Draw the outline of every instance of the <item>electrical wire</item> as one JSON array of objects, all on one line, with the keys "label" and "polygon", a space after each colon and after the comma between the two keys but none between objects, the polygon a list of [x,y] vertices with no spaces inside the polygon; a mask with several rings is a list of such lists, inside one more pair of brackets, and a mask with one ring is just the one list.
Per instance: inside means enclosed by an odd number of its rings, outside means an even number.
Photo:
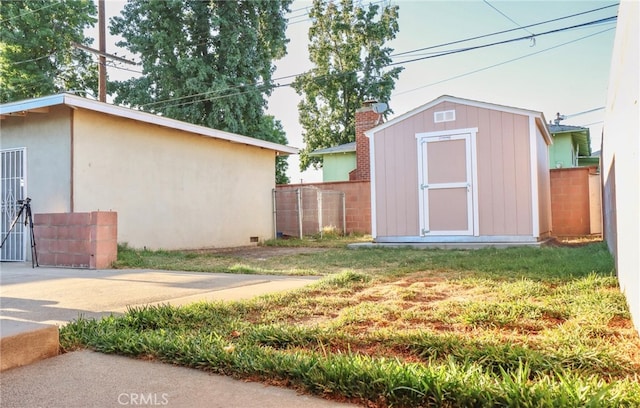
[{"label": "electrical wire", "polygon": [[56,50],[55,50],[50,53],[46,55],[26,60],[25,60],[14,62],[9,63],[8,65],[18,65],[30,62],[33,62],[51,57],[60,51]]},{"label": "electrical wire", "polygon": [[[520,28],[516,28],[477,36],[463,39],[426,47],[404,52],[393,54],[392,57],[395,57],[407,54],[433,49],[475,40],[501,34],[503,34],[519,30]],[[529,28],[562,20],[575,17],[582,15],[591,13],[613,7],[618,6],[619,2],[615,4],[598,8],[557,18],[523,26],[521,28]]]},{"label": "electrical wire", "polygon": [[[497,42],[470,47],[453,50],[444,51],[437,54],[400,62],[394,62],[384,66],[386,67],[414,62],[469,51],[512,42],[530,38],[526,36]],[[251,85],[239,85],[241,86],[232,87],[221,90],[212,91],[159,101],[156,101],[139,106],[142,108],[164,103],[207,95],[214,95],[224,92],[245,87]],[[552,30],[538,34],[540,36],[588,26],[601,23],[604,21],[612,21],[616,19],[616,15],[604,19],[594,20],[590,22]],[[295,77],[311,73],[310,70],[302,73],[294,75],[290,75],[286,77],[274,78],[273,81]],[[271,88],[276,88],[293,85],[293,82],[285,84],[280,84],[272,86]],[[190,101],[189,103],[198,103],[209,99],[207,98]],[[226,97],[240,95],[251,91],[245,91],[239,94],[235,94],[223,95]],[[359,72],[360,71],[351,71],[340,74],[345,75]],[[185,105],[184,104],[163,106],[165,108]],[[322,80],[327,75],[314,78],[316,80]],[[214,100],[220,97],[213,96]],[[264,84],[254,86],[265,86]]]},{"label": "electrical wire", "polygon": [[[419,87],[396,93],[392,95],[396,97],[419,90],[470,75],[503,65],[536,55],[567,45],[590,38],[591,37],[610,31],[614,30],[614,28],[609,28],[586,36],[551,47],[528,54],[515,58],[481,68],[445,79],[430,83]],[[584,112],[582,113],[587,113],[592,111]]]},{"label": "electrical wire", "polygon": [[[529,39],[531,36],[523,36],[525,37],[520,37],[486,44],[464,48],[450,51],[446,51],[439,54],[426,56],[405,61],[390,63],[386,67],[409,63],[443,56],[456,54],[461,52],[465,52],[514,42]],[[558,29],[551,30],[534,35],[536,36],[543,36],[573,29],[616,20],[618,16],[613,16],[605,18]]]},{"label": "electrical wire", "polygon": [[0,24],[1,23],[25,16],[26,15],[31,14],[56,5],[61,4],[63,4],[61,2],[53,1],[51,3],[42,7],[38,9],[28,11],[21,13],[18,15],[0,20]]},{"label": "electrical wire", "polygon": [[[523,27],[518,23],[503,12],[496,7],[494,5],[490,4],[488,0],[483,0],[484,3],[488,6],[494,10],[513,23],[521,29],[525,30],[527,32],[532,36],[535,36],[535,34]],[[536,37],[531,37],[534,38]]]}]

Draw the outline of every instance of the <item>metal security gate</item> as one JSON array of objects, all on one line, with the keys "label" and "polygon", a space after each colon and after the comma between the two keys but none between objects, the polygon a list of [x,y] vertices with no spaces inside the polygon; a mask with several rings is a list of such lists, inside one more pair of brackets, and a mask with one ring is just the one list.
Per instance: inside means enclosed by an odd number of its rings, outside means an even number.
[{"label": "metal security gate", "polygon": [[6,239],[0,253],[0,261],[26,261],[27,233],[27,229],[24,224],[24,214],[21,216],[22,220],[18,220],[10,234],[7,236],[8,231],[20,208],[18,201],[26,198],[26,148],[19,148],[17,149],[6,149],[0,151],[1,158],[0,163],[0,214],[1,218],[0,227],[0,240]]}]

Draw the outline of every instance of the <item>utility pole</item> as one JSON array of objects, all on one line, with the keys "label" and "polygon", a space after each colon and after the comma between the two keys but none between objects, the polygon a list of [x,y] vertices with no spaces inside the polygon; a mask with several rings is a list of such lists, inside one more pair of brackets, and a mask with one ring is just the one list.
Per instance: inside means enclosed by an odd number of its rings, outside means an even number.
[{"label": "utility pole", "polygon": [[107,72],[106,62],[107,58],[117,61],[132,65],[138,65],[134,62],[111,54],[106,53],[106,23],[105,0],[98,0],[98,37],[99,49],[91,48],[78,43],[73,42],[71,46],[98,55],[98,100],[102,102],[106,102]]},{"label": "utility pole", "polygon": [[105,55],[106,51],[105,16],[105,0],[98,0],[98,15],[99,37],[99,51],[100,51],[98,63],[98,73],[99,77],[98,92],[99,102],[106,102],[106,83],[107,85],[106,76],[106,59]]}]

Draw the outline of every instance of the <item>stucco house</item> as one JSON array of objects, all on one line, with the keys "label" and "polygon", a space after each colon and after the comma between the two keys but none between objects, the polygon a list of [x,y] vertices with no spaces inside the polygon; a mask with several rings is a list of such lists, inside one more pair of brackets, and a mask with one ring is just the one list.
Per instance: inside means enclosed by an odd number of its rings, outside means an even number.
[{"label": "stucco house", "polygon": [[7,216],[4,210],[15,205],[14,200],[30,197],[34,218],[40,213],[69,213],[99,211],[117,211],[118,242],[137,247],[172,249],[241,246],[272,237],[274,233],[272,213],[272,190],[275,186],[275,156],[297,153],[297,149],[253,138],[196,125],[68,94],[61,94],[0,105],[2,165],[2,197],[3,217]]},{"label": "stucco house", "polygon": [[552,141],[543,114],[535,111],[464,99],[445,95],[364,132],[369,139],[371,178],[372,234],[375,242],[492,243],[535,243],[552,234],[548,148]]},{"label": "stucco house", "polygon": [[640,83],[639,79],[640,65],[640,2],[628,0],[620,2],[612,56],[608,90],[603,129],[602,152],[602,169],[604,224],[604,237],[615,260],[616,271],[621,290],[625,295],[636,330],[640,331],[640,143]]}]

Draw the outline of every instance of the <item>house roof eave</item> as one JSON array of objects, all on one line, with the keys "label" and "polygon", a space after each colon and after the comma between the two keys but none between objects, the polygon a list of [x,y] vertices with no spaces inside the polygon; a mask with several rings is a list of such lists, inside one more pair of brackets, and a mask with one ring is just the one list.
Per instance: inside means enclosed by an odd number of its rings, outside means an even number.
[{"label": "house roof eave", "polygon": [[8,103],[0,105],[0,115],[8,115],[58,105],[65,105],[76,108],[86,109],[106,114],[179,130],[227,141],[271,150],[283,155],[298,154],[300,150],[296,148],[241,135],[189,123],[149,113],[92,100],[67,93]]}]

